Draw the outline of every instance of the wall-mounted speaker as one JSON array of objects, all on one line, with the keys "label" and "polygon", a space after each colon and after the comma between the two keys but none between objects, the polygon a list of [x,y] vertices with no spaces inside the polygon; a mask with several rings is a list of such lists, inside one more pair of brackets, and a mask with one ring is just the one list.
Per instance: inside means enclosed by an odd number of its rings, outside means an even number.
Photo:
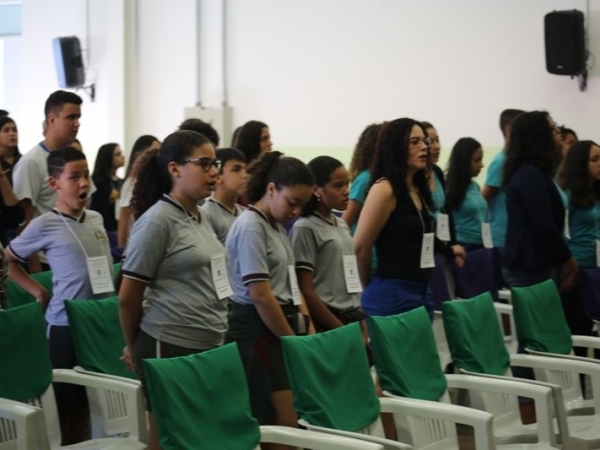
[{"label": "wall-mounted speaker", "polygon": [[62,88],[82,87],[85,83],[85,74],[81,50],[80,40],[73,35],[72,37],[60,37],[53,39],[53,46],[56,69],[59,85]]},{"label": "wall-mounted speaker", "polygon": [[545,42],[546,66],[549,73],[560,75],[579,75],[586,71],[586,53],[584,16],[583,12],[576,10],[569,10],[567,11],[554,11],[545,15],[544,21],[545,29]]}]

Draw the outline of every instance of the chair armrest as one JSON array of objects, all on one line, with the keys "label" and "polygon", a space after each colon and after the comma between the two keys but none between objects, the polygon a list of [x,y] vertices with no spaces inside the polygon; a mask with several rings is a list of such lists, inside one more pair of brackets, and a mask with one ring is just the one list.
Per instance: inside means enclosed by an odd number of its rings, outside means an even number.
[{"label": "chair armrest", "polygon": [[498,298],[500,299],[508,302],[508,304],[512,304],[511,290],[504,288],[498,290]]},{"label": "chair armrest", "polygon": [[144,443],[148,443],[148,429],[147,431],[143,394],[141,385],[109,378],[92,375],[82,374],[70,369],[53,369],[53,382],[61,382],[84,386],[90,388],[113,391],[121,393],[126,397],[126,403],[128,421],[129,437]]},{"label": "chair armrest", "polygon": [[101,377],[125,382],[130,383],[141,386],[141,382],[139,380],[113,375],[106,374],[97,372],[89,371],[85,369],[80,366],[76,366],[72,368],[75,372],[88,375]]},{"label": "chair armrest", "polygon": [[14,422],[14,436],[4,422],[4,431],[3,435],[9,442],[13,440],[17,442],[17,449],[24,449],[37,448],[38,440],[42,448],[50,448],[45,425],[45,420],[42,409],[40,408],[16,401],[0,398],[0,418],[9,420]]},{"label": "chair armrest", "polygon": [[261,436],[260,443],[273,443],[302,448],[310,448],[316,450],[382,450],[385,448],[381,444],[365,442],[363,439],[359,440],[342,436],[338,436],[328,433],[323,433],[280,426],[260,426]]},{"label": "chair armrest", "polygon": [[516,379],[509,379],[491,378],[468,375],[446,375],[448,387],[468,390],[472,390],[502,394],[519,396],[533,399],[535,404],[536,417],[538,426],[538,433],[539,441],[548,443],[553,446],[557,445],[553,425],[553,414],[554,410],[553,401],[553,392],[551,388],[534,384],[522,382]]},{"label": "chair armrest", "polygon": [[[600,349],[600,338],[598,337],[579,335],[572,335],[573,347],[584,347],[596,349]],[[599,361],[595,359],[587,358],[592,360]]]},{"label": "chair armrest", "polygon": [[413,447],[407,444],[402,443],[383,438],[368,435],[356,432],[351,432],[315,426],[304,420],[300,419],[298,423],[309,430],[324,433],[356,439],[376,444],[382,445],[385,450],[413,450]]},{"label": "chair armrest", "polygon": [[553,358],[564,359],[583,362],[588,363],[593,363],[598,364],[600,361],[592,358],[582,357],[571,354],[564,355],[566,354],[551,353],[534,350],[525,347],[526,354],[534,356],[539,356]]},{"label": "chair armrest", "polygon": [[457,405],[443,403],[432,401],[411,399],[396,396],[384,391],[384,394],[390,398],[380,398],[382,412],[389,412],[397,414],[402,414],[459,424],[463,424],[473,427],[475,440],[477,448],[487,448],[491,449],[495,448],[495,440],[493,432],[493,415],[489,413],[482,411]]}]

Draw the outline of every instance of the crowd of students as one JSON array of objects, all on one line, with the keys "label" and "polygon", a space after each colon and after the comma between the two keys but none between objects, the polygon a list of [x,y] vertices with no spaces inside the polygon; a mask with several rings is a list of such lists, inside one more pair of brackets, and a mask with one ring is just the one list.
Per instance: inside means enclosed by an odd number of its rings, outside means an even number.
[{"label": "crowd of students", "polygon": [[[10,277],[41,301],[47,314],[53,367],[74,367],[75,357],[64,307],[64,299],[90,300],[114,295],[112,264],[107,231],[118,232],[118,244],[126,247],[119,286],[120,320],[126,344],[122,359],[146,387],[142,359],[173,357],[206,351],[228,342],[237,342],[248,380],[252,411],[262,424],[297,425],[279,337],[327,331],[352,322],[361,322],[367,344],[366,315],[395,315],[422,306],[434,313],[429,284],[435,253],[462,267],[471,251],[495,247],[494,269],[498,285],[513,287],[554,279],[563,294],[565,314],[574,334],[590,334],[591,322],[585,317],[578,288],[578,269],[600,266],[598,215],[600,207],[600,147],[591,141],[566,142],[577,137],[571,130],[558,128],[547,112],[505,110],[499,119],[506,147],[494,158],[482,189],[474,180],[483,168],[483,147],[475,138],[463,137],[454,144],[446,171],[437,166],[441,148],[439,133],[431,123],[405,118],[367,126],[358,140],[349,170],[337,159],[321,155],[307,164],[273,150],[268,125],[251,120],[237,130],[231,148],[219,148],[219,136],[211,126],[197,119],[189,119],[161,142],[149,134],[138,139],[130,155],[124,183],[116,177],[116,170],[125,163],[121,147],[114,143],[101,146],[91,178],[84,153],[72,147],[79,125],[81,98],[62,90],[50,95],[45,108],[47,131],[39,145],[21,157],[17,149],[15,121],[0,117],[2,220],[14,234],[5,240]],[[57,394],[63,424],[82,419],[80,395],[67,389]],[[53,297],[27,274],[40,268],[31,262],[39,252],[54,274]],[[159,448],[150,403],[151,448]],[[8,217],[19,202],[24,212],[18,223]],[[14,164],[14,195],[6,175]]]}]

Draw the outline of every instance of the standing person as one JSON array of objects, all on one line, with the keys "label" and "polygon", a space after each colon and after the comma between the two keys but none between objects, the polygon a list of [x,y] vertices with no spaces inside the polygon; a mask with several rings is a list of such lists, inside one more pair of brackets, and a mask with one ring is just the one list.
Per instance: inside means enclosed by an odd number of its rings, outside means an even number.
[{"label": "standing person", "polygon": [[295,263],[294,252],[282,225],[297,217],[311,197],[313,189],[313,179],[306,165],[297,159],[283,156],[280,152],[269,152],[262,155],[249,170],[246,192],[250,205],[233,224],[227,237],[226,247],[229,255],[228,270],[233,291],[231,298],[232,307],[226,341],[237,342],[247,373],[253,414],[261,424],[275,424],[297,427],[297,416],[292,406],[293,400],[286,372],[279,337],[306,333],[308,325],[302,314],[308,314],[299,291],[294,267]]},{"label": "standing person", "polygon": [[[100,214],[85,209],[91,184],[87,162],[84,153],[71,147],[52,151],[47,158],[47,170],[49,174],[49,185],[56,193],[56,208],[34,219],[20,235],[9,243],[6,253],[10,268],[10,277],[38,300],[42,304],[49,327],[50,356],[53,368],[72,369],[76,364],[75,353],[64,303],[65,299],[82,301],[104,298],[115,294],[112,282],[112,264],[108,239]],[[85,440],[87,402],[84,388],[72,385],[56,384],[55,391],[64,446]],[[53,293],[51,299],[48,292],[25,272],[21,265],[38,252],[44,250],[53,273]]]},{"label": "standing person", "polygon": [[[14,192],[20,201],[24,211],[24,221],[19,228],[24,229],[34,218],[51,211],[55,206],[56,194],[48,182],[49,176],[46,161],[50,152],[70,145],[76,138],[80,124],[82,99],[77,95],[71,92],[59,90],[51,94],[46,101],[44,111],[47,128],[42,141],[20,159],[14,170],[13,181]],[[30,272],[37,272],[48,268],[46,257],[42,254],[37,258],[32,258],[29,264]]]},{"label": "standing person", "polygon": [[251,165],[261,154],[271,151],[273,145],[270,133],[269,128],[265,123],[257,121],[248,121],[240,129],[237,135],[235,142],[233,146],[239,150],[245,155],[246,163],[247,165]]},{"label": "standing person", "polygon": [[559,131],[561,142],[562,157],[565,157],[569,149],[574,143],[578,141],[577,135],[572,129],[568,128],[563,125],[559,127]]},{"label": "standing person", "polygon": [[238,150],[234,148],[225,148],[216,150],[216,156],[221,165],[213,194],[201,207],[210,214],[212,223],[218,238],[225,245],[227,235],[233,223],[245,209],[245,208],[237,203],[237,199],[242,195],[245,189],[246,177],[247,176],[244,155]]},{"label": "standing person", "polygon": [[117,230],[117,223],[115,211],[115,206],[119,198],[122,181],[116,174],[117,169],[123,166],[125,162],[125,158],[119,145],[115,143],[111,143],[102,145],[97,154],[92,179],[98,190],[92,195],[90,209],[97,211],[102,215],[106,230],[112,232]]},{"label": "standing person", "polygon": [[566,216],[565,209],[559,186],[553,179],[561,159],[561,143],[557,126],[547,112],[534,111],[521,114],[513,123],[504,167],[503,184],[506,190],[506,204],[508,216],[504,276],[510,287],[529,286],[550,279],[554,279],[561,292],[569,291],[576,283],[579,268],[563,237]]},{"label": "standing person", "polygon": [[220,140],[218,133],[210,123],[205,122],[200,119],[196,118],[190,118],[183,121],[179,126],[179,130],[186,130],[198,132],[206,137],[217,150]]},{"label": "standing person", "polygon": [[134,144],[131,152],[126,170],[125,177],[121,187],[120,197],[117,203],[118,233],[118,245],[122,247],[126,246],[130,230],[133,224],[133,216],[131,211],[130,204],[133,193],[137,172],[134,164],[141,153],[149,148],[156,149],[160,147],[160,143],[156,137],[149,135],[143,135],[138,138]]},{"label": "standing person", "polygon": [[[594,142],[587,140],[573,143],[564,158],[559,172],[558,181],[561,188],[567,192],[569,199],[569,230],[570,238],[567,242],[570,251],[580,267],[591,269],[600,266],[600,259],[597,255],[600,239],[600,146]],[[590,335],[594,323],[585,315],[581,292],[581,287],[578,282],[575,287],[562,295],[563,305],[572,335]],[[587,349],[575,347],[575,354],[579,356],[586,356]]]},{"label": "standing person", "polygon": [[[122,268],[123,280],[119,291],[120,319],[126,345],[123,358],[130,368],[137,371],[147,398],[147,387],[142,361],[147,358],[183,356],[201,352],[222,345],[227,323],[227,306],[226,299],[231,292],[227,278],[225,249],[215,235],[204,214],[197,205],[198,201],[209,196],[214,190],[219,165],[212,144],[203,136],[193,131],[177,131],[166,138],[159,149],[150,149],[139,158],[140,167],[131,201],[136,221],[133,227]],[[155,423],[152,414],[152,405],[148,403],[150,431],[150,449],[159,449]]]},{"label": "standing person", "polygon": [[[429,141],[421,124],[413,119],[403,118],[389,122],[383,126],[378,139],[372,173],[373,184],[367,196],[354,238],[354,244],[360,277],[364,290],[360,301],[366,315],[394,315],[423,306],[433,315],[433,305],[428,284],[434,262],[434,250],[450,258],[454,257],[458,265],[462,266],[465,255],[464,249],[457,245],[449,247],[434,237],[434,224],[431,212],[432,204],[427,168],[429,163]],[[378,261],[374,272],[371,276],[371,248],[375,244]]]},{"label": "standing person", "polygon": [[291,233],[291,239],[296,261],[296,270],[299,286],[307,305],[316,330],[325,331],[340,327],[350,322],[361,321],[365,318],[360,307],[359,291],[362,291],[357,271],[356,258],[349,229],[345,222],[334,214],[332,210],[344,211],[348,204],[348,194],[349,174],[341,162],[328,156],[320,156],[307,163],[315,182],[315,188],[312,198],[302,210],[302,218],[295,223]]},{"label": "standing person", "polygon": [[[8,241],[15,237],[19,224],[23,222],[24,214],[22,207],[12,190],[13,182],[13,169],[21,157],[18,147],[18,132],[16,124],[13,119],[8,116],[0,116],[0,169],[1,173],[0,178],[5,175],[8,187],[2,179],[0,182],[0,187],[2,190],[2,195],[0,198],[0,243],[5,247]],[[9,194],[11,198],[5,197],[5,192]]]},{"label": "standing person", "polygon": [[456,241],[468,251],[476,250],[485,247],[489,248],[493,247],[489,225],[486,221],[487,213],[487,203],[481,194],[479,185],[474,180],[479,174],[483,166],[483,150],[480,143],[474,139],[469,137],[459,139],[453,147],[449,162],[447,176],[447,189],[446,194],[448,210],[451,212],[456,232]]}]

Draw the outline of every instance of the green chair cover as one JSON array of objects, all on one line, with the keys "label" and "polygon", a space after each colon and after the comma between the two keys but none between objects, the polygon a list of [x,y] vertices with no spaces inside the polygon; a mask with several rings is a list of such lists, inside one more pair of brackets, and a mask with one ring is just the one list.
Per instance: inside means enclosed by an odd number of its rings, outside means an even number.
[{"label": "green chair cover", "polygon": [[7,310],[0,310],[0,397],[22,402],[42,395],[48,388],[52,380],[52,368],[49,351],[49,345],[46,335],[47,325],[44,318],[40,304],[35,303]]},{"label": "green chair cover", "polygon": [[251,415],[248,390],[243,368],[236,343],[232,343],[203,353],[183,357],[160,359],[147,359],[143,361],[148,385],[149,396],[158,431],[160,446],[163,450],[193,449],[198,450],[252,450],[258,445],[260,438],[260,431],[258,423]]},{"label": "green chair cover", "polygon": [[375,422],[380,412],[379,400],[376,396],[359,323],[354,323],[327,332],[306,336],[288,336],[281,338],[287,372],[294,398],[294,408],[301,418],[316,426],[331,428],[347,431],[357,431]]},{"label": "green chair cover", "polygon": [[441,364],[430,320],[425,308],[421,307],[399,315],[385,317],[373,316],[368,317],[369,328],[371,337],[371,347],[375,364],[380,380],[381,387],[386,391],[399,396],[417,399],[436,401],[443,396],[447,388],[447,382],[441,368]]},{"label": "green chair cover", "polygon": [[570,354],[573,344],[570,330],[565,317],[560,296],[555,284],[551,279],[528,287],[512,288],[511,294],[517,337],[521,346],[537,351],[561,354]]},{"label": "green chair cover", "polygon": [[89,371],[130,378],[137,378],[136,374],[129,371],[120,359],[125,343],[120,325],[118,300],[117,296],[100,300],[71,300],[65,301],[65,305],[75,349],[77,364]]},{"label": "green chair cover", "polygon": [[453,362],[461,369],[473,372],[494,375],[505,375],[510,366],[510,356],[506,349],[498,320],[496,314],[491,294],[487,292],[468,300],[455,300],[442,303],[442,312],[445,332]]},{"label": "green chair cover", "polygon": [[[6,309],[8,309],[33,303],[37,300],[30,294],[11,280],[9,280],[6,287]],[[41,285],[47,289],[52,296],[53,286],[52,271],[41,272],[32,274],[31,277]]]}]

